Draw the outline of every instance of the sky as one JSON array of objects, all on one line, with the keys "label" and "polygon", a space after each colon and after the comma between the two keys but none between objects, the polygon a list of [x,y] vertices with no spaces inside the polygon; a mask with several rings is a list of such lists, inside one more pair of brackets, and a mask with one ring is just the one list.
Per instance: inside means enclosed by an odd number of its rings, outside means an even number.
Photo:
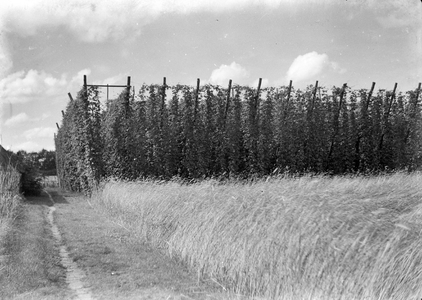
[{"label": "sky", "polygon": [[[57,131],[56,123],[61,124],[61,112],[67,105],[69,92],[75,97],[83,84],[83,75],[87,75],[88,84],[126,84],[128,75],[137,90],[143,83],[150,84],[161,83],[165,76],[169,85],[180,84],[194,85],[199,77],[202,84],[212,83],[226,87],[230,78],[234,84],[257,86],[258,79],[262,77],[263,87],[288,85],[291,79],[295,88],[303,88],[318,81],[320,85],[328,88],[346,83],[354,89],[370,88],[372,82],[376,82],[376,88],[392,90],[397,81],[399,91],[414,90],[422,80],[422,0],[179,0],[0,0],[0,143],[4,148],[14,151],[23,150],[27,151],[54,150],[54,135]],[[119,93],[121,89],[113,88],[110,92],[110,98]]]}]

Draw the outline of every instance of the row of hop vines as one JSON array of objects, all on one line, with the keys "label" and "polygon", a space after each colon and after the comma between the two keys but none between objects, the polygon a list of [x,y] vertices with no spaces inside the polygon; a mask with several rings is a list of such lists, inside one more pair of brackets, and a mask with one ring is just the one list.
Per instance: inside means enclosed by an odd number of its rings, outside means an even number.
[{"label": "row of hop vines", "polygon": [[363,89],[354,91],[345,85],[341,88],[333,87],[330,91],[321,87],[309,86],[304,90],[295,90],[290,87],[268,88],[262,90],[239,86],[227,88],[207,84],[199,88],[185,85],[168,86],[164,85],[143,85],[137,95],[130,94],[130,89],[125,89],[117,99],[101,104],[97,87],[82,88],[75,100],[69,102],[56,138],[57,163],[60,182],[65,189],[89,191],[101,178],[114,177],[123,179],[154,178],[169,179],[175,177],[190,179],[233,177],[247,178],[287,172],[300,173],[304,172],[338,174],[375,172],[389,170],[413,170],[422,167],[422,129],[421,106],[418,100],[420,88],[405,93],[381,90],[374,92]]}]

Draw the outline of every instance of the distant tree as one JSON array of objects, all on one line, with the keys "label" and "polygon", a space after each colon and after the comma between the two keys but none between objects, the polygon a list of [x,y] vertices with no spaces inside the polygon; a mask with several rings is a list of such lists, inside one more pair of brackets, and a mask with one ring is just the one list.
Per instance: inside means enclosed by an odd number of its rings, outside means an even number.
[{"label": "distant tree", "polygon": [[36,159],[38,163],[38,167],[43,176],[53,176],[57,175],[56,166],[56,155],[55,151],[48,151],[44,149],[41,150],[41,151],[37,153],[37,155]]},{"label": "distant tree", "polygon": [[41,175],[36,161],[32,159],[32,155],[31,154],[21,150],[16,153],[16,156],[18,160],[22,174],[21,179],[21,192],[26,196],[37,196],[41,194],[42,190],[41,179]]}]

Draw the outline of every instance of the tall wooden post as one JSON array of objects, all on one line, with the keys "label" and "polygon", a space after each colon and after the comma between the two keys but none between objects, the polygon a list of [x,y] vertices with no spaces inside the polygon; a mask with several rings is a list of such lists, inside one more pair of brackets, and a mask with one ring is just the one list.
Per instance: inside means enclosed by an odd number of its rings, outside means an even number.
[{"label": "tall wooden post", "polygon": [[131,78],[129,75],[127,78],[126,92],[125,95],[125,100],[124,98],[125,104],[125,116],[127,120],[129,113],[130,93],[131,83]]},{"label": "tall wooden post", "polygon": [[83,77],[84,85],[83,83],[84,91],[84,101],[87,101],[88,96],[87,85],[87,77],[85,74]]},{"label": "tall wooden post", "polygon": [[255,110],[256,116],[258,116],[259,100],[261,86],[262,82],[262,78],[259,78],[258,87],[257,86],[257,91],[255,99]]},{"label": "tall wooden post", "polygon": [[339,120],[343,99],[345,92],[346,86],[347,88],[347,83],[344,83],[341,90],[340,94],[339,105],[336,115],[334,117],[333,123],[334,129],[333,134],[331,139],[329,151],[327,159],[327,164],[329,164],[329,161],[332,155],[334,149],[335,139],[338,133],[339,129]]},{"label": "tall wooden post", "polygon": [[163,84],[161,90],[161,94],[162,98],[161,100],[160,117],[160,129],[161,127],[162,129],[164,120],[163,121],[165,105],[166,91],[166,77],[163,77]]},{"label": "tall wooden post", "polygon": [[366,110],[368,110],[368,109],[372,95],[373,91],[374,91],[375,85],[377,83],[373,82],[369,93],[368,96],[366,103]]},{"label": "tall wooden post", "polygon": [[344,94],[345,96],[345,91],[347,87],[347,83],[344,83],[342,87],[342,89],[340,95],[339,107],[338,111],[338,115],[340,114],[341,108],[343,102]]},{"label": "tall wooden post", "polygon": [[310,110],[311,115],[313,110],[316,97],[316,95],[318,88],[318,81],[316,81],[315,87],[313,93],[311,105]]},{"label": "tall wooden post", "polygon": [[200,80],[201,79],[197,78],[197,83],[195,95],[194,110],[194,118],[193,123],[195,127],[197,117],[198,105],[199,92],[200,86]]},{"label": "tall wooden post", "polygon": [[232,84],[232,79],[230,79],[229,82],[227,93],[226,101],[226,105],[224,115],[224,127],[226,127],[226,123],[227,117],[228,112],[230,103],[230,96]]},{"label": "tall wooden post", "polygon": [[287,97],[287,101],[286,101],[288,105],[290,98],[292,86],[292,80],[290,80],[288,91]]},{"label": "tall wooden post", "polygon": [[418,100],[420,94],[421,88],[421,83],[419,83],[416,92],[416,94],[413,109],[410,114],[410,121],[408,124],[406,134],[404,141],[405,144],[407,144],[408,139],[410,135],[411,128],[415,122],[417,110]]},{"label": "tall wooden post", "polygon": [[419,83],[417,90],[416,98],[415,103],[415,107],[417,104],[420,93],[421,89],[421,83]]},{"label": "tall wooden post", "polygon": [[396,89],[397,87],[397,83],[395,83],[395,85],[389,101],[387,103],[387,109],[385,113],[384,114],[382,131],[378,146],[378,153],[379,157],[381,155],[380,152],[382,149],[383,145],[384,137],[386,133],[387,128],[387,124],[392,104],[395,98]]}]

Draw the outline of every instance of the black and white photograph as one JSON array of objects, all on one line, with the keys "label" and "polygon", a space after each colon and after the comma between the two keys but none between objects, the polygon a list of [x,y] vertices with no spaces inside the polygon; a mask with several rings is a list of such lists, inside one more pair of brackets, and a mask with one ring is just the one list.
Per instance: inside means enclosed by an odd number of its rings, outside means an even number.
[{"label": "black and white photograph", "polygon": [[422,300],[422,0],[0,0],[0,299],[221,300]]}]

